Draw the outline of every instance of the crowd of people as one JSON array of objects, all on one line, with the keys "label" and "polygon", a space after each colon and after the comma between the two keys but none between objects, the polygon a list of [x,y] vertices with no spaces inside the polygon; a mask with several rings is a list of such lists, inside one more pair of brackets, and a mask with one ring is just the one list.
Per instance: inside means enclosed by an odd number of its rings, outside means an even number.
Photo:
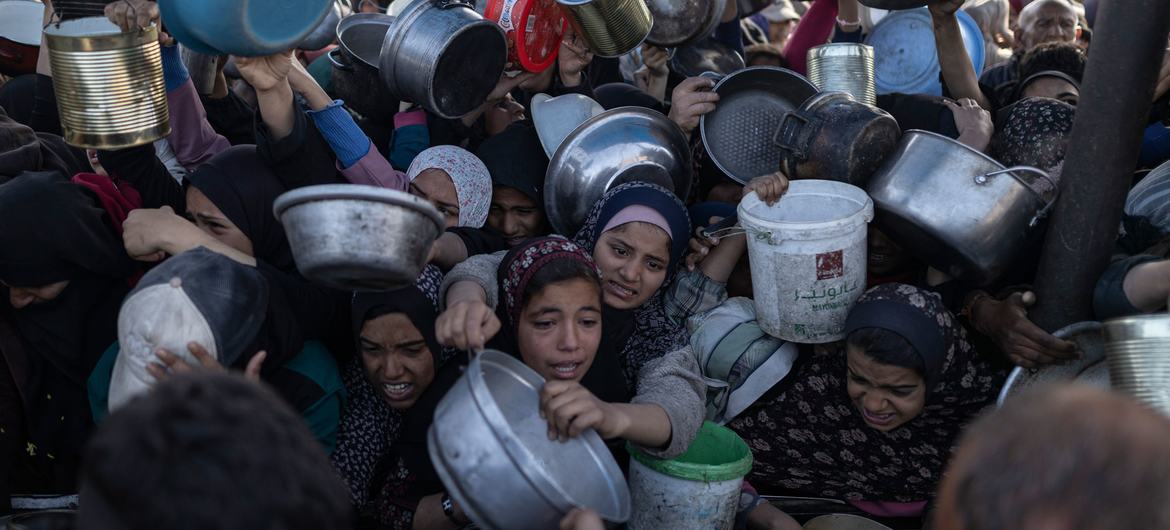
[{"label": "crowd of people", "polygon": [[[447,490],[428,457],[427,432],[441,398],[457,383],[470,357],[487,348],[511,354],[545,378],[539,404],[550,438],[565,440],[595,429],[624,468],[627,443],[656,458],[683,455],[706,420],[725,424],[748,443],[754,460],[739,506],[738,528],[797,530],[801,523],[761,497],[765,494],[844,500],[855,514],[917,522],[940,530],[1169,528],[1170,458],[1164,443],[1170,421],[1119,395],[1076,387],[1050,390],[989,414],[1012,367],[1036,368],[1075,359],[1082,353],[1028,319],[1039,255],[1018,255],[1008,275],[992,285],[973,285],[945,276],[872,224],[868,231],[867,291],[849,312],[843,341],[798,345],[767,335],[757,320],[745,237],[705,233],[751,192],[773,205],[788,191],[789,177],[779,171],[742,185],[720,171],[704,152],[698,121],[720,105],[711,79],[672,72],[669,51],[645,43],[625,60],[596,57],[569,29],[554,66],[543,72],[504,76],[486,101],[463,118],[446,119],[406,102],[386,113],[334,79],[326,50],[294,50],[264,57],[221,57],[211,93],[198,93],[172,36],[159,32],[172,134],[154,143],[120,150],[79,150],[64,141],[46,46],[34,74],[0,79],[0,288],[0,490],[0,513],[19,508],[14,499],[32,494],[79,500],[81,528],[336,528],[449,529],[473,523]],[[945,135],[1004,164],[1040,167],[1058,185],[1089,57],[1096,9],[1077,0],[941,0],[929,6],[945,95],[889,93],[876,100],[901,126]],[[272,204],[284,192],[312,184],[361,184],[406,192],[435,206],[445,225],[416,284],[388,292],[345,292],[304,278]],[[528,112],[539,94],[589,96],[607,109],[633,105],[661,112],[691,140],[695,180],[687,197],[650,182],[628,182],[608,189],[576,233],[554,234],[543,195],[549,160]],[[1170,171],[1150,171],[1170,159],[1170,61],[1160,71],[1116,255],[1092,296],[1098,319],[1165,311],[1170,297],[1167,199]],[[755,66],[777,66],[804,74],[808,49],[829,42],[862,42],[873,26],[856,0],[779,1],[748,17],[730,0],[712,36]],[[125,30],[166,23],[152,0],[119,0],[105,6],[104,15]],[[987,46],[984,71],[974,70],[959,28],[960,8],[979,23]],[[603,529],[597,514],[580,509],[566,517],[562,529]],[[361,0],[354,12],[384,12],[389,1]]]}]

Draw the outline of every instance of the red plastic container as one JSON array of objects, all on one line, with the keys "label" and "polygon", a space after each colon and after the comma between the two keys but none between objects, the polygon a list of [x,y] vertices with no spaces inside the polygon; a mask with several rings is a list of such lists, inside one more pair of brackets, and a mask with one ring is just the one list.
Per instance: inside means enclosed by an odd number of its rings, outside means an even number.
[{"label": "red plastic container", "polygon": [[551,67],[555,62],[563,35],[568,25],[568,21],[560,6],[553,0],[488,0],[483,16],[498,23],[507,35],[509,71],[518,67],[529,72],[539,73]]}]

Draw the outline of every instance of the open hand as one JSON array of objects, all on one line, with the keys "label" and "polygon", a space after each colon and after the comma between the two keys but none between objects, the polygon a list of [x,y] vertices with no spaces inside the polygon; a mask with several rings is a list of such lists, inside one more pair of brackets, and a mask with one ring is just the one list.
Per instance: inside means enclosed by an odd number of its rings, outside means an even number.
[{"label": "open hand", "polygon": [[756,192],[761,201],[770,206],[774,205],[787,191],[789,187],[789,180],[781,170],[774,173],[756,178],[750,181],[743,189],[743,195],[745,196],[752,192]]},{"label": "open hand", "polygon": [[564,441],[581,435],[586,429],[594,429],[605,439],[619,438],[628,426],[629,420],[617,409],[602,401],[576,381],[558,381],[545,382],[540,394],[540,409],[541,417],[547,420],[549,425],[548,434],[549,439]]},{"label": "open hand", "polygon": [[[192,365],[181,357],[161,348],[157,349],[155,353],[160,362],[147,364],[147,371],[160,382],[171,375],[187,373],[200,369],[223,372],[227,370],[218,361],[215,356],[211,355],[199,342],[189,342],[187,346],[189,353],[199,362],[198,366]],[[244,372],[245,377],[253,381],[259,381],[262,365],[267,355],[265,351],[259,351],[251,358]]]},{"label": "open hand", "polygon": [[257,92],[266,92],[274,89],[282,83],[287,83],[294,59],[293,53],[289,51],[261,57],[250,57],[234,56],[236,66],[244,80],[248,82]]},{"label": "open hand", "polygon": [[1030,292],[1013,294],[1005,300],[997,301],[989,297],[983,299],[971,310],[972,320],[977,330],[991,338],[1013,363],[1026,368],[1035,368],[1067,361],[1078,358],[1080,354],[1075,343],[1054,337],[1028,319],[1027,309],[1036,303],[1035,295]]},{"label": "open hand", "polygon": [[949,99],[943,99],[944,104],[952,111],[957,130],[960,134],[959,141],[980,152],[986,151],[994,131],[994,125],[990,112],[982,108],[973,98],[962,98],[957,101],[953,101]]}]

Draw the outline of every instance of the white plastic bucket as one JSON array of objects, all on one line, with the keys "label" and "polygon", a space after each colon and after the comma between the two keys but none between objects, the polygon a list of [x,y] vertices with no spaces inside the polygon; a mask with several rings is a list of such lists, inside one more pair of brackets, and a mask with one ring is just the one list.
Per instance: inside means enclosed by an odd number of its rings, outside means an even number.
[{"label": "white plastic bucket", "polygon": [[670,460],[657,459],[646,455],[631,445],[627,446],[631,455],[630,469],[631,517],[627,526],[630,530],[731,530],[734,526],[743,479],[752,467],[752,454],[746,443],[732,431],[706,421],[686,453]]},{"label": "white plastic bucket", "polygon": [[763,203],[755,193],[747,195],[738,206],[739,222],[746,233],[757,318],[763,330],[772,336],[796,343],[815,344],[841,340],[848,312],[866,289],[867,223],[873,219],[873,203],[864,190],[848,184],[823,180],[798,180],[792,182],[786,195],[772,207]]}]

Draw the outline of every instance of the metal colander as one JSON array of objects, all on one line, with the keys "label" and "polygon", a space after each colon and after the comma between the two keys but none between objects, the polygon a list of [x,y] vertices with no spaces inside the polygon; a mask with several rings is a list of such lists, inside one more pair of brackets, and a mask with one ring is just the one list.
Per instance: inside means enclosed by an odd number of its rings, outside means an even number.
[{"label": "metal colander", "polygon": [[874,48],[865,44],[849,43],[834,43],[811,48],[808,52],[808,79],[822,91],[836,91],[848,93],[858,101],[870,105],[876,105],[876,91],[874,73]]},{"label": "metal colander", "polygon": [[650,33],[654,23],[653,18],[644,0],[557,0],[564,7],[578,35],[585,40],[595,55],[609,58],[618,57],[627,53],[640,45]]},{"label": "metal colander", "polygon": [[171,133],[157,29],[153,27],[124,33],[103,17],[90,17],[52,24],[45,29],[44,40],[48,50],[64,138],[72,146],[97,149],[119,149],[150,143]]}]

